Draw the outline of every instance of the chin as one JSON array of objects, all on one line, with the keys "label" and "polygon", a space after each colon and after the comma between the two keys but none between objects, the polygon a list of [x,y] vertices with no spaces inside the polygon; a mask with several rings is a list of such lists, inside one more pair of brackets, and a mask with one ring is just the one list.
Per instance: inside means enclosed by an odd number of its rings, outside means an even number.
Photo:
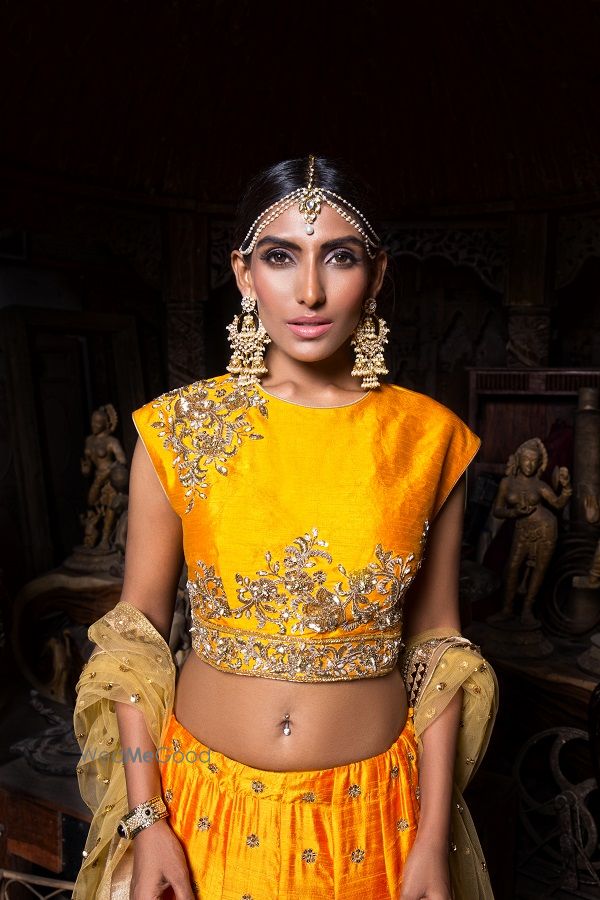
[{"label": "chin", "polygon": [[304,347],[293,347],[289,348],[281,347],[281,350],[288,356],[296,361],[308,363],[317,363],[325,361],[334,355],[340,348],[337,346],[320,347],[315,345],[309,345]]}]

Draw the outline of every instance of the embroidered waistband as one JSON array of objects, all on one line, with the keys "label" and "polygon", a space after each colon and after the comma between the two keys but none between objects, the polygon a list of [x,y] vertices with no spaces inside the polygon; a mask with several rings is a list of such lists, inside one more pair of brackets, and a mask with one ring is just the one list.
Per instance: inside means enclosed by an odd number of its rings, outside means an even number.
[{"label": "embroidered waistband", "polygon": [[394,669],[403,646],[400,625],[383,634],[335,635],[306,636],[272,635],[228,627],[208,624],[194,615],[194,625],[190,628],[193,649],[202,659],[214,667],[229,672],[292,681],[320,682],[384,676]]}]

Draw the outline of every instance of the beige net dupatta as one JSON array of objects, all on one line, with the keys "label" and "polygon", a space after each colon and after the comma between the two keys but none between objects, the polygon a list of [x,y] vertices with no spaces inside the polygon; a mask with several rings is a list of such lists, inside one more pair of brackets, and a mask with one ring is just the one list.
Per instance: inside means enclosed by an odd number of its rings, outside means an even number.
[{"label": "beige net dupatta", "polygon": [[82,753],[77,770],[80,793],[94,815],[85,846],[83,861],[72,897],[76,900],[129,900],[133,856],[130,842],[116,834],[117,822],[128,810],[123,753],[135,754],[135,748],[121,749],[116,712],[116,702],[134,703],[143,713],[148,730],[156,747],[160,747],[163,733],[173,707],[176,670],[169,647],[142,612],[121,600],[114,608],[90,626],[87,636],[96,646],[84,667],[76,687],[77,697],[74,714],[74,728]]},{"label": "beige net dupatta", "polygon": [[463,688],[463,702],[457,746],[451,819],[450,867],[454,897],[458,900],[494,900],[485,861],[476,832],[462,793],[482,760],[490,738],[498,706],[498,684],[492,668],[482,657],[478,648],[462,636],[448,633],[448,629],[434,629],[415,636],[407,642],[402,667],[410,704],[414,710],[414,725],[419,748],[422,749],[422,736],[426,729],[442,712],[459,689]]}]

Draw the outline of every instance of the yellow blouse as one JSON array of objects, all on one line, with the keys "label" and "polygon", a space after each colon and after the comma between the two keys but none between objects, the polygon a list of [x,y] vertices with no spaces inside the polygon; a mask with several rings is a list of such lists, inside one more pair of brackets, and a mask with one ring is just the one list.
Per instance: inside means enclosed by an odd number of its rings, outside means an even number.
[{"label": "yellow blouse", "polygon": [[259,385],[241,386],[233,376],[223,375],[170,391],[133,412],[134,422],[172,507],[182,519],[192,619],[192,644],[197,654],[211,666],[227,672],[286,680],[316,682],[382,676],[393,670],[402,647],[402,621],[404,596],[422,561],[429,526],[479,447],[479,440],[455,414],[429,397],[388,383],[345,406],[319,408],[302,406],[273,396]]}]

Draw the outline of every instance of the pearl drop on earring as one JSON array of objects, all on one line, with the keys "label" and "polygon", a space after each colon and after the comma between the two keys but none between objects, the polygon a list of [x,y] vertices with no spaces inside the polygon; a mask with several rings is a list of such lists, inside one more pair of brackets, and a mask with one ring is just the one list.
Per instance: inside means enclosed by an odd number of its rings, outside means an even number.
[{"label": "pearl drop on earring", "polygon": [[314,228],[312,225],[308,224],[305,227],[306,232],[307,234],[312,235],[314,232]]}]

